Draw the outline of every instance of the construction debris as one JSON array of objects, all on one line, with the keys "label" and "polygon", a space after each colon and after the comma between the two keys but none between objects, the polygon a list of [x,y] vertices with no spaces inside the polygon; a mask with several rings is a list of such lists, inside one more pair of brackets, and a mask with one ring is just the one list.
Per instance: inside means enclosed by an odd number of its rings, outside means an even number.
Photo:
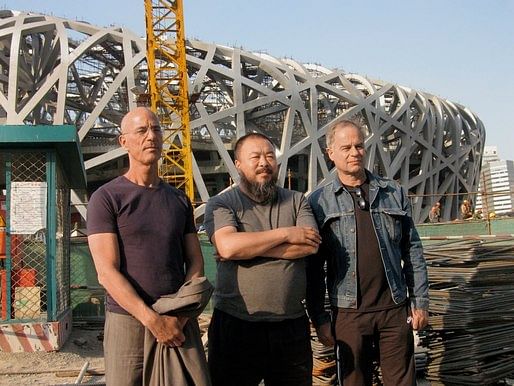
[{"label": "construction debris", "polygon": [[315,329],[311,326],[311,345],[313,353],[313,386],[327,386],[336,384],[336,362],[333,348],[325,346],[317,339],[317,335]]},{"label": "construction debris", "polygon": [[429,347],[428,379],[435,382],[456,385],[489,385],[496,384],[514,372],[514,290],[514,238],[500,240],[480,239],[427,243],[424,247],[428,268],[430,284],[430,328],[420,339]]},{"label": "construction debris", "polygon": [[88,361],[86,361],[80,371],[75,381],[75,384],[79,384],[82,383],[82,380],[86,374],[87,371],[90,364]]}]

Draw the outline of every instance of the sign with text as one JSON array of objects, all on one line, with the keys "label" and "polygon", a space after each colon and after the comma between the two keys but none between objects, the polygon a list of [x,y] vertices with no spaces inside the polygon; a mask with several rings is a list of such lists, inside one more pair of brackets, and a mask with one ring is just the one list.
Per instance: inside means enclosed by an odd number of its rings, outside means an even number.
[{"label": "sign with text", "polygon": [[47,186],[46,182],[11,182],[10,229],[12,234],[33,234],[42,229],[46,229],[46,224],[47,190]]}]

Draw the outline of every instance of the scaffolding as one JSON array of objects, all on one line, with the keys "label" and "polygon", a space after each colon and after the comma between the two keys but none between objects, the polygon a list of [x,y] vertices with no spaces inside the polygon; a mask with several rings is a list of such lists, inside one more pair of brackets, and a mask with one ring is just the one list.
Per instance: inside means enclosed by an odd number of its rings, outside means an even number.
[{"label": "scaffolding", "polygon": [[183,9],[182,0],[169,1],[165,0],[145,0],[145,7],[147,42],[147,52],[150,100],[151,108],[158,116],[164,133],[163,142],[163,150],[160,168],[160,174],[162,179],[185,191],[187,196],[194,202],[194,187],[192,167],[192,153],[189,123],[188,80],[187,74]]}]

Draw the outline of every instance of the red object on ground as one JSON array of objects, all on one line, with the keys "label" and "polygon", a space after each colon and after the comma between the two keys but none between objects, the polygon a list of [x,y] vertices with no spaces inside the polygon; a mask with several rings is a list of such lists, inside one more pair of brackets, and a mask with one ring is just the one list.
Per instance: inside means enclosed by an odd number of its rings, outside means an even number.
[{"label": "red object on ground", "polygon": [[6,274],[6,270],[2,269],[1,271],[0,269],[1,300],[1,317],[4,321],[7,317],[7,297]]},{"label": "red object on ground", "polygon": [[[12,270],[11,275],[11,298],[14,299],[14,287],[32,287],[36,286],[36,277],[37,271],[34,269],[27,269],[24,268]],[[7,317],[7,282],[6,269],[0,270],[1,294],[1,317],[4,321]],[[12,305],[12,299],[11,302]]]},{"label": "red object on ground", "polygon": [[1,227],[0,228],[0,258],[5,258],[6,252],[6,235],[5,228]]}]

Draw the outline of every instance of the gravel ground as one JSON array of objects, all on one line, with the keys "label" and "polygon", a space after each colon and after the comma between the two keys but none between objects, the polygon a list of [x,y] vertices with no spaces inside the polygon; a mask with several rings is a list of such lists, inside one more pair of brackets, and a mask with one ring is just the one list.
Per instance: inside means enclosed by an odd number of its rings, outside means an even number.
[{"label": "gravel ground", "polygon": [[[60,352],[12,353],[0,352],[0,385],[52,385],[73,384],[78,376],[65,377],[56,375],[59,370],[75,370],[80,371],[86,361],[90,362],[89,369],[104,370],[102,342],[98,338],[102,328],[87,329],[74,326],[70,337]],[[105,382],[103,376],[85,376],[81,382],[85,383]]]}]

